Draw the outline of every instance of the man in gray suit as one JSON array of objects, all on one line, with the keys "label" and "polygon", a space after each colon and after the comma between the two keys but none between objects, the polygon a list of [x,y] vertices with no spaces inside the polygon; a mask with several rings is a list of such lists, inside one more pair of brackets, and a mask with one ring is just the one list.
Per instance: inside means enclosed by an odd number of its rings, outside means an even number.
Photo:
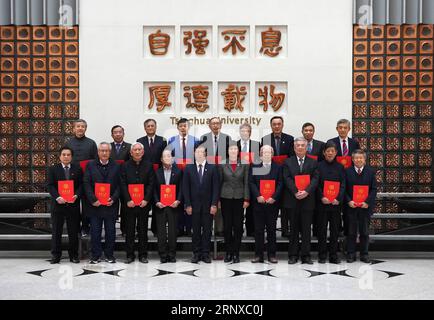
[{"label": "man in gray suit", "polygon": [[[227,154],[230,138],[228,135],[221,132],[222,125],[221,121],[219,117],[214,117],[209,120],[209,124],[210,132],[202,136],[200,140],[200,145],[205,147],[207,151],[207,161],[212,164],[216,164],[225,163],[228,157],[228,152]],[[223,221],[222,217],[221,210],[218,211],[214,218],[215,224],[215,232],[217,236],[223,236]]]}]

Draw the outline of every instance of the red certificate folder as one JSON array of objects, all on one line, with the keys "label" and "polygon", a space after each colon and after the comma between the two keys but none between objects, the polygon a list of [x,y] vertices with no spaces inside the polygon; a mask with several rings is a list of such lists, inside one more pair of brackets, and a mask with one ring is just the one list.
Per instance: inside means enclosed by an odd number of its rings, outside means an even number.
[{"label": "red certificate folder", "polygon": [[337,156],[336,158],[338,162],[342,164],[344,167],[346,169],[350,167],[351,167],[352,163],[351,156]]},{"label": "red certificate folder", "polygon": [[74,181],[72,180],[59,180],[58,183],[58,192],[61,197],[67,202],[73,202],[74,192]]},{"label": "red certificate folder", "polygon": [[95,183],[95,195],[97,199],[102,205],[106,205],[108,204],[108,200],[110,197],[110,184],[108,183]]},{"label": "red certificate folder", "polygon": [[144,199],[144,185],[142,184],[129,184],[128,187],[129,194],[132,200],[136,206],[140,205],[140,204]]},{"label": "red certificate folder", "polygon": [[266,200],[270,199],[275,192],[275,180],[260,180],[260,193],[262,197]]},{"label": "red certificate folder", "polygon": [[324,182],[324,186],[323,193],[324,197],[328,199],[330,202],[334,201],[339,194],[340,186],[340,182],[336,181],[331,181],[325,180]]},{"label": "red certificate folder", "polygon": [[286,155],[281,155],[279,156],[274,156],[272,157],[272,161],[280,165],[282,165],[284,162],[287,157],[288,159],[288,156]]},{"label": "red certificate folder", "polygon": [[80,166],[82,169],[82,170],[84,174],[87,164],[90,160],[82,160],[84,161],[80,161]]},{"label": "red certificate folder", "polygon": [[154,171],[157,171],[159,167],[159,164],[157,163],[152,165],[154,166],[153,167]]},{"label": "red certificate folder", "polygon": [[241,152],[240,155],[241,163],[244,164],[249,164],[253,163],[254,156],[254,152]]},{"label": "red certificate folder", "polygon": [[318,156],[313,155],[309,154],[306,154],[306,156],[315,160],[318,161]]},{"label": "red certificate folder", "polygon": [[207,159],[208,163],[212,164],[216,164],[218,165],[222,163],[222,157],[220,156],[207,156]]},{"label": "red certificate folder", "polygon": [[369,186],[365,185],[354,185],[353,188],[353,200],[355,204],[355,205],[360,207],[363,202],[367,199],[369,192]]},{"label": "red certificate folder", "polygon": [[295,182],[296,186],[299,191],[303,191],[309,186],[310,182],[310,175],[296,175],[295,178]]},{"label": "red certificate folder", "polygon": [[186,158],[185,161],[182,159],[178,159],[176,162],[177,165],[180,170],[184,170],[187,164],[191,164],[193,163],[192,159],[188,158]]},{"label": "red certificate folder", "polygon": [[176,200],[176,185],[161,185],[160,188],[160,201],[163,205],[168,206],[169,206],[175,202]]}]

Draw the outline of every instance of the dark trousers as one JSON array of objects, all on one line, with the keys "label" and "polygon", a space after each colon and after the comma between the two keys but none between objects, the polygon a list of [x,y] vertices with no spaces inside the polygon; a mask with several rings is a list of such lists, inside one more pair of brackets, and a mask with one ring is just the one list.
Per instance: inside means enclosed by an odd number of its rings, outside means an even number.
[{"label": "dark trousers", "polygon": [[164,257],[168,256],[173,258],[176,257],[177,231],[177,217],[179,213],[179,208],[175,208],[167,207],[160,209],[156,207],[155,211],[153,211],[154,216],[152,218],[156,220],[158,243],[158,249],[160,257]]},{"label": "dark trousers", "polygon": [[272,205],[255,203],[253,210],[255,222],[255,256],[258,257],[263,258],[264,250],[264,234],[265,228],[267,233],[267,247],[268,257],[276,257],[276,226],[279,207]]},{"label": "dark trousers", "polygon": [[138,232],[138,251],[139,257],[147,257],[148,245],[148,223],[149,211],[150,205],[143,208],[137,206],[133,208],[126,208],[126,240],[125,244],[127,257],[135,258],[134,249],[136,228]]},{"label": "dark trousers", "polygon": [[191,231],[193,222],[192,221],[192,217],[188,215],[187,214],[184,210],[180,210],[178,214],[178,230],[181,231]]},{"label": "dark trousers", "polygon": [[193,228],[192,240],[193,250],[194,255],[205,257],[209,256],[212,227],[213,217],[210,213],[210,208],[193,208],[192,218]]},{"label": "dark trousers", "polygon": [[120,207],[120,228],[121,232],[123,235],[126,234],[126,205],[121,200]]},{"label": "dark trousers", "polygon": [[369,231],[370,217],[366,209],[356,208],[358,209],[348,209],[347,212],[348,232],[347,241],[347,254],[354,254],[356,251],[356,245],[357,233],[359,233],[359,237],[360,241],[359,246],[361,256],[368,255],[369,239]]},{"label": "dark trousers", "polygon": [[[295,208],[285,209],[290,219],[290,229],[289,248],[288,253],[290,257],[292,256],[299,257],[299,251],[302,258],[310,257],[311,230],[313,210],[302,210],[298,203]],[[299,236],[301,233],[301,250],[299,250]]]},{"label": "dark trousers", "polygon": [[151,223],[151,230],[154,235],[157,235],[157,221],[155,213],[157,210],[158,209],[154,203],[152,205]]},{"label": "dark trousers", "polygon": [[[81,218],[78,222],[79,226],[79,231],[88,234],[90,233],[90,212],[92,209],[87,201],[83,201],[82,199],[81,205],[82,203],[82,207]],[[80,223],[81,221],[81,225],[80,227]]]},{"label": "dark trousers", "polygon": [[62,254],[62,248],[61,244],[63,231],[63,226],[66,219],[67,228],[69,245],[68,246],[68,253],[70,258],[78,257],[78,248],[79,244],[78,239],[78,235],[79,229],[78,229],[80,218],[80,212],[79,207],[67,207],[67,205],[63,205],[66,207],[60,209],[56,209],[52,212],[51,216],[52,222],[52,229],[51,252],[52,256],[56,258],[60,258]]},{"label": "dark trousers", "polygon": [[116,214],[106,214],[102,215],[90,215],[91,248],[92,259],[99,259],[102,254],[102,245],[101,241],[102,235],[102,228],[104,223],[105,236],[105,240],[104,253],[106,258],[113,257],[115,242],[115,232]]},{"label": "dark trousers", "polygon": [[329,258],[337,258],[338,245],[339,231],[341,223],[341,217],[340,206],[324,205],[318,206],[318,214],[317,218],[318,228],[318,251],[320,259],[325,259],[327,255],[327,226],[329,225],[330,230],[329,251]]},{"label": "dark trousers", "polygon": [[244,212],[243,205],[244,199],[227,199],[221,198],[221,210],[223,218],[224,239],[225,239],[226,252],[230,254],[239,255],[240,248],[243,231],[243,216]]},{"label": "dark trousers", "polygon": [[289,214],[284,208],[280,208],[281,229],[281,231],[282,235],[286,235],[288,234],[289,226]]},{"label": "dark trousers", "polygon": [[245,208],[245,219],[246,235],[249,236],[254,236],[254,229],[255,231],[254,223],[253,206],[249,206],[246,210]]}]

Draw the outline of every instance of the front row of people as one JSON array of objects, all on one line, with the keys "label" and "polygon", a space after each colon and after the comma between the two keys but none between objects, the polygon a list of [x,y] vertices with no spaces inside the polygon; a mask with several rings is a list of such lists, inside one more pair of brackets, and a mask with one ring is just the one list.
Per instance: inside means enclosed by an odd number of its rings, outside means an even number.
[{"label": "front row of people", "polygon": [[[347,249],[347,263],[356,261],[356,235],[360,234],[360,261],[369,262],[368,249],[369,239],[368,230],[377,191],[374,170],[366,165],[366,153],[359,149],[352,153],[352,166],[345,170],[336,160],[338,147],[330,140],[323,149],[324,161],[318,162],[307,154],[307,140],[298,137],[294,141],[294,155],[280,165],[273,161],[274,149],[269,145],[263,145],[260,150],[260,164],[245,164],[240,161],[239,150],[236,142],[229,142],[227,163],[215,165],[208,162],[205,146],[197,146],[194,151],[195,163],[179,166],[174,163],[171,150],[162,151],[161,166],[156,168],[144,158],[144,147],[139,141],[133,144],[130,151],[131,159],[120,165],[110,159],[111,145],[104,142],[98,145],[98,158],[89,162],[83,173],[81,167],[72,162],[73,152],[68,146],[60,150],[60,163],[49,169],[48,189],[53,199],[52,210],[53,234],[51,263],[58,263],[61,258],[61,237],[64,222],[66,218],[69,240],[69,255],[71,262],[78,263],[78,237],[80,217],[79,198],[84,198],[83,204],[90,219],[91,233],[91,264],[100,262],[103,251],[107,262],[114,263],[115,223],[119,208],[119,198],[125,207],[126,229],[125,247],[127,256],[126,264],[135,261],[134,243],[138,231],[138,258],[141,263],[148,263],[148,218],[151,207],[156,219],[160,262],[176,262],[177,220],[179,213],[184,211],[192,217],[193,228],[192,243],[193,252],[192,263],[202,262],[211,263],[210,248],[213,219],[220,207],[223,218],[226,253],[224,261],[238,263],[243,229],[244,211],[251,205],[255,223],[255,256],[252,263],[263,262],[266,248],[268,262],[276,263],[276,227],[279,209],[289,217],[290,229],[288,264],[295,264],[300,258],[302,263],[312,264],[310,252],[312,220],[315,208],[318,212],[318,239],[319,263],[325,263],[328,251],[329,263],[340,263],[338,255],[338,241],[342,210],[348,220]],[[103,223],[105,232],[103,249],[101,241]],[[327,226],[330,230],[329,244],[327,249]],[[267,235],[267,243],[265,247],[265,230]]]}]

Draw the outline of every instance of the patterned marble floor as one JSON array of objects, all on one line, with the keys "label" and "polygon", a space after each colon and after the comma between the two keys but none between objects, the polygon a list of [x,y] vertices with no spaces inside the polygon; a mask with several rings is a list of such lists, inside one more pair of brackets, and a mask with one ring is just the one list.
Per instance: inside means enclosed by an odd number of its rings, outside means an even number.
[{"label": "patterned marble floor", "polygon": [[249,254],[242,255],[242,261],[238,264],[228,264],[221,261],[214,261],[210,264],[201,263],[193,264],[189,262],[190,255],[186,253],[179,254],[177,263],[160,264],[156,256],[152,256],[148,265],[137,262],[128,265],[123,262],[124,253],[117,253],[118,260],[116,264],[101,263],[97,265],[90,265],[86,260],[78,264],[72,264],[65,258],[59,265],[50,265],[46,260],[50,257],[45,253],[30,253],[0,252],[0,288],[0,299],[147,299],[196,299],[225,300],[238,299],[242,300],[261,299],[342,299],[346,300],[385,299],[434,299],[434,255],[427,253],[372,253],[373,262],[369,265],[359,262],[348,264],[344,262],[339,265],[314,263],[313,265],[288,265],[284,252],[279,255],[279,264],[251,264]]}]

